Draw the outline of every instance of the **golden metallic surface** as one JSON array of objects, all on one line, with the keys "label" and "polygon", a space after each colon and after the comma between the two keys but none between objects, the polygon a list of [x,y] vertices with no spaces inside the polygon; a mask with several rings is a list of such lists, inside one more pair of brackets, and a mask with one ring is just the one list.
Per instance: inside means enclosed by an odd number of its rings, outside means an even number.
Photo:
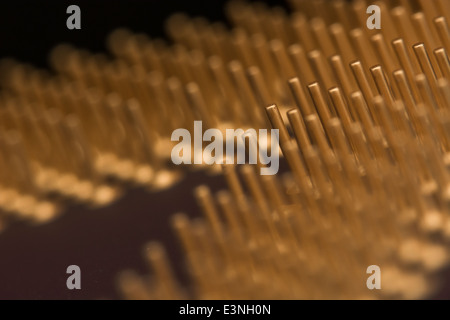
[{"label": "golden metallic surface", "polygon": [[[179,284],[162,245],[151,241],[143,251],[152,273],[150,280],[129,270],[118,275],[118,289],[126,299],[154,299],[407,299],[426,298],[436,290],[432,279],[449,264],[450,218],[450,67],[448,54],[450,50],[448,1],[398,1],[393,5],[385,1],[376,1],[382,12],[382,30],[366,28],[368,1],[291,0],[292,12],[255,3],[230,2],[226,9],[232,28],[177,13],[165,24],[171,43],[122,29],[114,31],[107,40],[111,55],[95,54],[65,44],[54,49],[50,57],[53,73],[10,60],[2,61],[0,80],[0,166],[12,169],[0,171],[0,207],[6,214],[0,216],[0,233],[13,218],[39,223],[49,221],[60,214],[67,198],[96,207],[113,203],[130,183],[142,186],[152,192],[170,188],[190,170],[203,169],[223,176],[228,188],[215,194],[204,184],[193,190],[203,217],[192,219],[180,212],[172,216],[172,225],[184,249],[190,277],[188,289]],[[264,163],[238,165],[226,163],[214,167],[185,165],[178,167],[171,162],[172,132],[182,127],[194,134],[193,121],[202,120],[204,129],[277,129],[285,170],[274,175],[257,175]],[[367,290],[365,268],[375,263],[382,268],[383,290]],[[259,152],[266,151],[261,143],[256,143]]]}]

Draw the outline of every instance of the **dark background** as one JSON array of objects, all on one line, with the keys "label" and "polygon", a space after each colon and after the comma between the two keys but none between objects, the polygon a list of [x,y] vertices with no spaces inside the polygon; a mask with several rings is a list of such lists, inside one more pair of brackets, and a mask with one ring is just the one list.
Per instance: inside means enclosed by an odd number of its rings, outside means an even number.
[{"label": "dark background", "polygon": [[[167,250],[173,266],[181,282],[186,283],[187,276],[184,267],[184,256],[170,224],[170,218],[174,212],[185,212],[192,216],[199,215],[192,193],[193,188],[205,182],[214,192],[224,187],[224,179],[197,172],[188,174],[180,183],[165,191],[151,193],[141,189],[128,189],[123,197],[108,207],[92,210],[81,205],[70,204],[64,214],[51,223],[40,226],[33,226],[20,222],[13,223],[0,236],[0,299],[97,299],[102,298],[119,299],[115,285],[116,273],[125,269],[132,269],[142,274],[149,272],[142,253],[145,243],[151,240],[161,241]],[[105,41],[109,33],[118,27],[126,27],[135,32],[144,32],[153,38],[165,36],[164,22],[174,12],[184,12],[192,16],[202,16],[212,21],[226,21],[224,13],[224,0],[156,1],[132,0],[47,1],[0,1],[0,59],[8,57],[43,68],[49,68],[48,54],[53,47],[63,42],[94,52],[107,52]],[[66,286],[66,268],[73,264],[81,266],[81,290],[68,290]],[[74,3],[81,8],[81,30],[68,30],[66,26],[66,8]],[[264,1],[269,4],[276,4],[276,1]]]},{"label": "dark background", "polygon": [[[108,34],[117,27],[126,27],[136,32],[143,32],[152,37],[165,37],[164,22],[172,13],[183,12],[193,16],[202,16],[211,21],[218,21],[227,22],[224,11],[225,0],[191,0],[187,1],[161,0],[80,0],[82,1],[52,0],[44,1],[40,0],[0,1],[0,57],[11,56],[24,61],[31,62],[38,66],[46,66],[47,58],[50,49],[62,42],[69,42],[79,47],[88,49],[95,52],[106,51],[105,40]],[[66,11],[67,7],[73,4],[78,5],[81,10],[81,30],[67,30],[66,21],[69,15]],[[288,7],[285,1],[267,0],[262,0],[265,4]]]},{"label": "dark background", "polygon": [[[223,178],[196,172],[188,174],[182,181],[168,190],[150,194],[142,189],[129,189],[123,197],[110,206],[94,210],[75,204],[70,205],[64,215],[49,224],[35,227],[19,222],[14,223],[0,235],[0,299],[115,299],[120,298],[115,287],[115,278],[118,272],[125,269],[132,269],[142,274],[149,272],[142,256],[142,248],[148,240],[158,240],[164,243],[176,272],[181,281],[185,284],[187,276],[184,267],[184,258],[170,225],[170,218],[173,213],[183,211],[192,216],[198,215],[198,210],[192,195],[193,188],[202,183],[209,185],[214,192],[224,186]],[[201,1],[195,0],[183,1],[92,0],[88,1],[0,1],[0,58],[9,57],[41,67],[48,67],[47,59],[49,51],[56,45],[65,42],[96,52],[106,52],[105,39],[112,30],[119,27],[126,27],[136,32],[144,32],[153,38],[164,36],[164,21],[173,13],[181,11],[193,16],[201,15],[212,21],[225,21],[224,10],[225,1],[209,0]],[[66,267],[74,263],[81,268],[81,290],[67,290],[66,285]],[[73,3],[81,8],[81,30],[67,30],[66,25],[66,8]],[[286,7],[284,2],[264,1],[270,5],[279,4]],[[437,298],[450,298],[449,294],[441,293]]]}]

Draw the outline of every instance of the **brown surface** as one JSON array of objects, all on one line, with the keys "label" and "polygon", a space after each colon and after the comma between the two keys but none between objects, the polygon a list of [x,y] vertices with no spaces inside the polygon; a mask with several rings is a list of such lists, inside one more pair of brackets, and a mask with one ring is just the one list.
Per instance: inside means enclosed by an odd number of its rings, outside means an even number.
[{"label": "brown surface", "polygon": [[[202,183],[207,183],[214,191],[223,186],[223,179],[219,177],[212,177],[202,173],[190,173],[185,179],[168,190],[150,193],[142,189],[131,189],[120,199],[110,206],[94,210],[78,205],[70,206],[65,214],[49,224],[35,227],[20,223],[16,223],[0,235],[0,299],[78,299],[119,298],[114,281],[117,272],[126,269],[132,269],[143,274],[148,272],[141,250],[147,241],[158,240],[164,243],[175,270],[182,280],[186,279],[184,267],[184,257],[180,252],[180,246],[170,226],[170,218],[173,213],[182,211],[194,216],[199,214],[192,193],[193,188]],[[67,290],[66,285],[66,269],[71,263],[81,267],[81,290]]]}]

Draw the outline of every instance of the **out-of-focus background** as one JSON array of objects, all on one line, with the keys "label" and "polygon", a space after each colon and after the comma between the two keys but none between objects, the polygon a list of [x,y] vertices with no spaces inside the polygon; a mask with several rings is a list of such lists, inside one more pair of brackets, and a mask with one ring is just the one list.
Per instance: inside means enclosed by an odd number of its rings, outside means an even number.
[{"label": "out-of-focus background", "polygon": [[[184,256],[170,224],[170,218],[173,213],[181,211],[194,216],[199,214],[192,193],[194,187],[205,182],[215,191],[224,186],[223,178],[210,176],[201,172],[189,174],[180,182],[167,190],[151,193],[139,188],[129,189],[120,199],[109,206],[93,210],[78,204],[69,205],[64,214],[48,224],[34,227],[26,223],[16,222],[0,234],[0,299],[119,299],[115,285],[115,278],[118,272],[128,268],[143,273],[149,272],[142,254],[143,245],[150,240],[162,241],[167,250],[173,266],[181,281],[185,281]],[[152,38],[165,37],[164,22],[174,12],[184,12],[192,16],[203,16],[212,21],[226,21],[223,8],[226,1],[146,1],[142,0],[120,1],[116,0],[74,1],[30,1],[0,2],[0,59],[8,57],[42,68],[49,68],[48,55],[52,48],[64,42],[95,52],[107,53],[106,42],[107,36],[116,28],[125,27],[135,32],[144,32]],[[66,286],[66,267],[72,264],[80,266],[82,290],[68,290]],[[66,8],[73,3],[81,8],[81,30],[68,30],[66,26]]]}]

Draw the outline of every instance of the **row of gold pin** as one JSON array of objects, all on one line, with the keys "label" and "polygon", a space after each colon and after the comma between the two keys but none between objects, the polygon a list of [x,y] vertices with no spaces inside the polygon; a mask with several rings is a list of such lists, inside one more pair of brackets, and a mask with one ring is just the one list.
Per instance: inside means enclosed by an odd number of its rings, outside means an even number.
[{"label": "row of gold pin", "polygon": [[[27,179],[18,179],[14,171],[5,171],[5,175],[12,175],[11,179],[5,178],[2,184],[5,188],[5,201],[0,204],[4,210],[43,221],[53,218],[56,214],[60,205],[49,205],[46,199],[55,194],[95,205],[103,205],[111,202],[121,193],[115,184],[111,185],[109,177],[145,185],[152,189],[166,188],[179,179],[180,173],[174,170],[170,171],[166,170],[167,149],[163,155],[155,151],[162,146],[155,146],[154,141],[160,141],[150,135],[156,132],[147,130],[145,120],[138,99],[129,99],[124,102],[120,95],[113,91],[107,95],[96,88],[60,76],[51,77],[44,71],[10,61],[3,61],[3,86],[6,90],[2,94],[0,101],[1,108],[1,128],[8,135],[17,136],[17,145],[5,160],[19,158],[12,167],[25,174]],[[43,199],[47,209],[45,214],[34,202]],[[36,198],[36,201],[25,201],[23,196]],[[32,211],[38,211],[37,217]]]},{"label": "row of gold pin", "polygon": [[[371,156],[367,151],[383,150],[382,135],[376,135],[368,147],[360,124],[354,123],[351,127],[350,143],[355,143],[353,154],[343,154],[340,164],[337,160],[346,141],[337,142],[333,149],[327,149],[328,156],[319,157],[318,146],[313,144],[303,152],[308,169],[304,168],[298,149],[292,141],[284,146],[284,152],[292,171],[279,181],[276,176],[258,176],[252,166],[243,166],[240,171],[250,197],[246,195],[233,167],[223,167],[230,191],[222,191],[213,198],[206,186],[196,188],[195,193],[206,219],[190,222],[184,214],[174,216],[173,223],[187,253],[189,266],[195,285],[195,298],[223,298],[369,298],[364,283],[364,268],[375,261],[383,269],[383,289],[381,298],[417,298],[428,294],[431,289],[427,280],[448,262],[448,205],[440,208],[435,192],[423,186],[411,167],[403,163],[401,169],[385,169],[388,159]],[[337,140],[345,136],[338,119],[334,118],[329,122]],[[404,140],[397,144],[393,143],[390,148],[403,161],[407,151],[402,149]],[[359,165],[353,160],[353,166],[345,163],[355,156],[356,149],[361,158]],[[438,236],[441,240],[437,243],[430,241],[429,235]],[[163,298],[176,298],[176,295],[163,295]],[[325,139],[323,132],[318,131],[321,140]],[[299,112],[295,109],[291,113],[293,118]],[[415,152],[420,152],[420,146],[416,146]],[[126,281],[122,285],[130,290]],[[140,297],[132,294],[126,297]]]},{"label": "row of gold pin", "polygon": [[[76,194],[76,200],[87,201],[92,188],[83,188],[91,182],[80,181],[80,187],[75,187],[73,192],[65,188],[79,184],[76,180],[80,166],[85,174],[86,166],[92,174],[88,179],[97,180],[95,176],[111,175],[122,180],[131,180],[146,184],[150,182],[158,187],[170,186],[180,174],[172,171],[160,170],[160,162],[166,160],[173,144],[168,140],[171,132],[180,127],[191,128],[194,119],[202,118],[207,127],[217,126],[223,128],[240,125],[258,127],[262,126],[263,117],[258,107],[257,95],[253,93],[251,85],[239,60],[233,60],[226,70],[220,57],[214,56],[207,61],[200,50],[187,51],[181,46],[166,47],[159,41],[148,43],[141,35],[139,45],[145,53],[146,62],[135,58],[127,61],[123,51],[136,44],[134,37],[119,30],[111,35],[110,46],[119,59],[112,60],[101,54],[93,55],[87,52],[66,46],[56,47],[50,59],[59,76],[50,76],[47,72],[9,61],[5,62],[2,74],[4,88],[20,99],[19,104],[32,104],[38,111],[49,110],[50,117],[59,119],[69,115],[79,119],[72,121],[78,132],[86,137],[82,144],[78,139],[75,143],[81,150],[82,163],[68,168],[68,150],[72,145],[62,145],[60,137],[48,142],[48,136],[41,134],[34,137],[41,139],[34,144],[48,146],[47,155],[54,150],[50,147],[57,147],[60,156],[45,164],[56,167],[57,175],[53,184],[48,184],[47,174],[36,173],[45,188],[67,195]],[[263,78],[256,66],[249,71],[260,93],[266,93]],[[211,114],[210,105],[216,105],[218,113]],[[71,172],[70,180],[59,172]],[[108,197],[103,203],[111,201],[114,197]],[[57,122],[54,127],[61,128]],[[142,162],[151,164],[141,166]],[[58,180],[68,182],[60,184]],[[120,47],[123,52],[116,52]]]},{"label": "row of gold pin", "polygon": [[[150,107],[142,109],[141,104],[150,105],[155,104],[143,100],[139,93],[147,94],[149,87],[145,87],[128,95],[121,89],[120,83],[107,77],[108,71],[103,76],[103,80],[111,82],[112,89],[105,89],[98,85],[93,85],[82,79],[69,79],[63,76],[53,77],[46,77],[45,72],[38,70],[25,70],[24,66],[11,64],[5,77],[8,88],[27,103],[40,103],[40,107],[46,110],[57,109],[63,116],[72,115],[76,116],[84,127],[79,129],[84,131],[90,144],[105,156],[98,159],[92,159],[93,166],[108,173],[113,173],[126,180],[131,180],[134,173],[132,169],[114,171],[114,165],[109,165],[110,162],[126,160],[140,164],[150,163],[153,168],[147,168],[147,171],[160,169],[162,163],[168,156],[167,145],[160,145],[160,133],[154,129],[150,129],[157,121],[158,117],[151,115]],[[136,181],[147,182],[154,176],[149,172],[145,175],[136,177]],[[125,84],[130,84],[131,77],[120,80]],[[123,169],[131,166],[126,164],[119,165]],[[26,80],[31,74],[31,80]]]},{"label": "row of gold pin", "polygon": [[[449,262],[448,243],[450,237],[449,208],[448,152],[450,95],[448,54],[448,17],[438,17],[437,9],[448,5],[442,1],[430,2],[420,1],[420,12],[412,13],[415,6],[403,1],[395,6],[379,1],[385,23],[381,33],[365,30],[365,1],[324,3],[320,1],[292,1],[298,11],[288,16],[280,9],[271,10],[260,4],[231,3],[227,10],[238,29],[231,36],[241,60],[249,63],[249,71],[258,66],[252,40],[263,38],[272,53],[271,66],[265,65],[264,73],[271,68],[280,74],[270,74],[272,90],[265,93],[281,103],[283,108],[272,105],[265,109],[271,126],[280,130],[280,145],[291,171],[281,176],[258,176],[253,167],[246,165],[239,168],[241,180],[233,166],[224,166],[223,170],[229,189],[213,196],[205,185],[194,190],[205,218],[190,221],[184,214],[175,214],[173,224],[187,254],[187,264],[192,276],[193,298],[221,298],[416,298],[426,296],[434,290],[430,279]],[[179,14],[168,22],[170,35],[185,46],[214,54],[226,39],[218,25],[209,25],[202,19],[189,20]],[[177,294],[168,294],[128,273],[120,281],[121,290],[128,298],[180,298]],[[369,264],[378,264],[383,271],[383,290],[375,295],[365,287],[365,270]],[[174,278],[165,278],[156,272],[159,281],[174,283]],[[225,60],[234,61],[229,49],[223,53]],[[358,25],[350,24],[352,14],[358,14]],[[297,107],[284,111],[293,102]],[[207,47],[213,38],[216,46]]]},{"label": "row of gold pin", "polygon": [[[38,90],[22,93],[3,92],[1,98],[1,129],[5,137],[4,144],[11,144],[10,149],[5,151],[5,160],[14,159],[9,167],[13,170],[6,170],[2,172],[5,176],[1,184],[10,192],[1,206],[6,212],[15,212],[32,220],[45,221],[55,217],[61,207],[59,199],[62,196],[96,205],[100,205],[111,202],[118,194],[117,188],[106,184],[104,180],[94,171],[93,155],[81,124],[79,118],[60,109],[78,107],[76,101],[68,99],[75,95],[75,91],[57,91],[61,88],[52,88],[50,93],[44,93]],[[46,210],[40,210],[40,202],[47,204]],[[23,197],[35,199],[33,201],[25,201]],[[15,138],[13,140],[7,139],[8,135]],[[45,104],[42,99],[48,99]],[[14,203],[21,204],[15,207]],[[6,178],[10,175],[11,179]]]}]

